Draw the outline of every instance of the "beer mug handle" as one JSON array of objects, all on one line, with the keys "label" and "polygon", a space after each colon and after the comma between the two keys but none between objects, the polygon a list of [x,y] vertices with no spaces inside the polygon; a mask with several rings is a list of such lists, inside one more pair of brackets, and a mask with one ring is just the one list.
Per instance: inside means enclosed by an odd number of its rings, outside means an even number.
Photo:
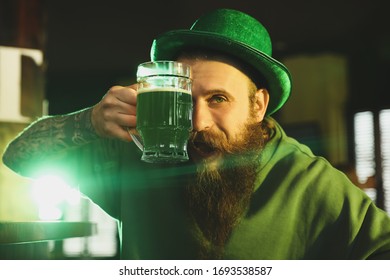
[{"label": "beer mug handle", "polygon": [[141,137],[130,132],[130,130],[127,126],[127,130],[132,139],[138,148],[139,148],[142,152],[144,147],[143,146]]}]

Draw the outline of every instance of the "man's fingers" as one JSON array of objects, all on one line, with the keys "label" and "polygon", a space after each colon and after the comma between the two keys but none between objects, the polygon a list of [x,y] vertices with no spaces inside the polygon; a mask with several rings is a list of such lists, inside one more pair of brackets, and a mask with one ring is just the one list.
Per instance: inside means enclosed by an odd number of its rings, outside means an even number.
[{"label": "man's fingers", "polygon": [[97,133],[103,137],[118,138],[127,141],[131,141],[131,139],[124,127],[136,128],[136,91],[133,86],[126,87],[118,86],[112,86],[99,103],[94,106],[92,113],[92,123]]}]

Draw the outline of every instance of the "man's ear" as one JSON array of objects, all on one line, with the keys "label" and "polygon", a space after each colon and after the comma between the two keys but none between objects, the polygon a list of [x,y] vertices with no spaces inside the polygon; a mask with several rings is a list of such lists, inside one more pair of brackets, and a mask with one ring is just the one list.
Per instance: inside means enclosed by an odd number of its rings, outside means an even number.
[{"label": "man's ear", "polygon": [[257,90],[255,96],[254,111],[254,115],[256,122],[260,122],[264,119],[266,111],[268,106],[269,100],[269,94],[268,90],[264,88],[261,88]]}]

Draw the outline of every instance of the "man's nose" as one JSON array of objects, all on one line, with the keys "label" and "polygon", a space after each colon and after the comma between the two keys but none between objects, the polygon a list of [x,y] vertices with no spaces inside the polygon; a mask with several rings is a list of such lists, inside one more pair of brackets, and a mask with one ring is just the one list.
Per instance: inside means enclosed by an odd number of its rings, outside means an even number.
[{"label": "man's nose", "polygon": [[195,102],[194,100],[193,105],[193,130],[198,132],[203,131],[210,129],[213,123],[213,121],[211,113],[208,107],[206,102]]}]

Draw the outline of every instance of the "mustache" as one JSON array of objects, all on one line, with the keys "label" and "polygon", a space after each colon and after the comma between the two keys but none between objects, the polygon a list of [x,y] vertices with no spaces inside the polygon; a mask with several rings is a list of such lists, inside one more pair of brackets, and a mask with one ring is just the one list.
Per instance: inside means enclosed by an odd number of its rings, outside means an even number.
[{"label": "mustache", "polygon": [[188,145],[195,148],[200,147],[207,148],[211,150],[217,151],[229,154],[233,154],[235,149],[234,148],[226,137],[225,135],[209,131],[201,131],[197,132],[192,132],[188,141]]}]

